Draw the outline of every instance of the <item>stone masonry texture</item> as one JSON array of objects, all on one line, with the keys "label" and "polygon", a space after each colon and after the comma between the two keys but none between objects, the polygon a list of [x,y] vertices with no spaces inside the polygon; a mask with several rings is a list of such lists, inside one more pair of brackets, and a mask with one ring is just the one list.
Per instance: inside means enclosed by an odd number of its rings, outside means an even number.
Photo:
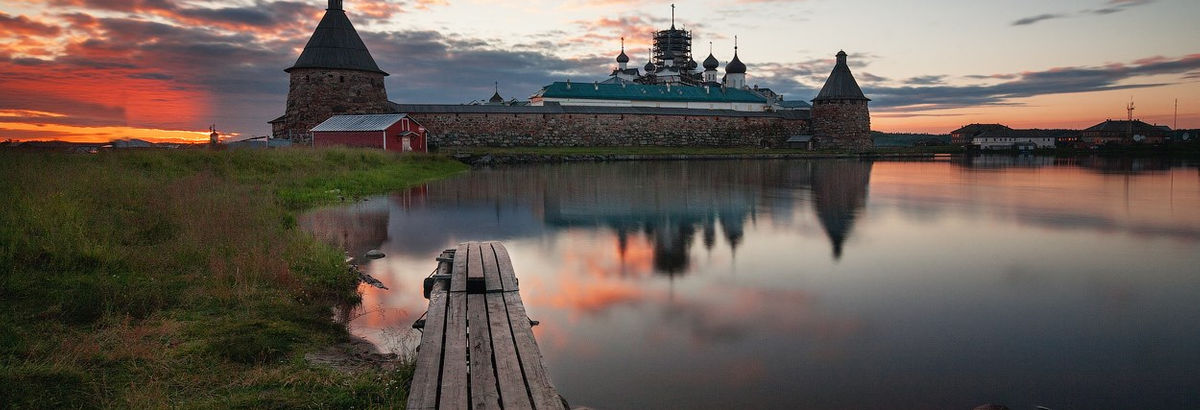
[{"label": "stone masonry texture", "polygon": [[814,101],[812,112],[812,129],[815,142],[818,147],[823,149],[828,148],[858,151],[865,151],[873,148],[873,142],[870,131],[870,118],[867,100],[828,100],[826,101]]},{"label": "stone masonry texture", "polygon": [[383,74],[379,73],[351,70],[301,68],[290,71],[290,83],[286,111],[286,121],[282,124],[276,124],[272,131],[275,136],[289,138],[296,144],[305,145],[311,141],[311,135],[308,130],[334,115],[343,114],[368,114],[389,112]]},{"label": "stone masonry texture", "polygon": [[781,147],[789,136],[809,133],[809,120],[765,117],[621,114],[541,114],[519,113],[515,114],[477,113],[411,113],[410,116],[429,131],[430,147],[483,146],[499,147],[576,146],[675,146],[736,147]]}]

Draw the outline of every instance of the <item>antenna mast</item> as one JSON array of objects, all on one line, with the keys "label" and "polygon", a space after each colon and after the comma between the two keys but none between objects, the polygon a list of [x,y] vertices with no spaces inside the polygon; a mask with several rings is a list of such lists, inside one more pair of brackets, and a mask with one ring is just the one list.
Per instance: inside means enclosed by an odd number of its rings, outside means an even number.
[{"label": "antenna mast", "polygon": [[1135,105],[1134,104],[1132,96],[1130,101],[1126,108],[1128,121],[1127,120],[1128,128],[1128,137],[1132,139],[1133,135],[1133,113],[1135,109]]}]

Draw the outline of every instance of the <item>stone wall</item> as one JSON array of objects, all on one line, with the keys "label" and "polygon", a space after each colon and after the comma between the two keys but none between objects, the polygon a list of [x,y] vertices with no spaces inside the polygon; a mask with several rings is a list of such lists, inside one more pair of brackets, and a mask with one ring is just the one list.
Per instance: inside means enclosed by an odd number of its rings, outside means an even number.
[{"label": "stone wall", "polygon": [[408,113],[411,117],[428,130],[430,147],[479,146],[507,147],[520,146],[675,146],[734,147],[781,147],[789,136],[809,133],[808,120],[763,116],[740,116],[732,115],[710,116],[688,115],[606,114],[469,113]]},{"label": "stone wall", "polygon": [[829,100],[827,101],[815,101],[812,110],[812,129],[815,142],[820,149],[829,148],[859,151],[873,149],[873,140],[870,133],[870,118],[867,100]]},{"label": "stone wall", "polygon": [[310,142],[311,134],[307,131],[335,114],[366,114],[390,112],[382,73],[348,70],[297,68],[290,71],[290,82],[285,121],[281,124],[273,124],[273,136],[292,139],[293,143],[304,145]]}]

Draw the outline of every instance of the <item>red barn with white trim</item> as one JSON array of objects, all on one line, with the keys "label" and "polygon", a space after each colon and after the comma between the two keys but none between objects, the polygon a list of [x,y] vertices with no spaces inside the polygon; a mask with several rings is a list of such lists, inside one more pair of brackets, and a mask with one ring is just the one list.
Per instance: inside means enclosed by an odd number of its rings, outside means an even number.
[{"label": "red barn with white trim", "polygon": [[404,113],[391,114],[335,115],[311,129],[314,147],[341,146],[376,148],[398,152],[427,152],[427,132],[422,126]]}]

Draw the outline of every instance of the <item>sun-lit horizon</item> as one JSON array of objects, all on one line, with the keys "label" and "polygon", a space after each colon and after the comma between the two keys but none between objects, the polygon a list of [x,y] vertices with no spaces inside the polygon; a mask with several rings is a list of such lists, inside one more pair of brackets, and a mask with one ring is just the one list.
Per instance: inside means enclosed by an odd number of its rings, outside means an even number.
[{"label": "sun-lit horizon", "polygon": [[[811,100],[828,75],[838,49],[850,53],[850,66],[871,102],[872,129],[883,132],[944,134],[969,123],[1002,123],[1012,127],[1081,129],[1108,119],[1125,119],[1127,103],[1135,102],[1135,119],[1182,129],[1200,128],[1200,49],[1186,39],[1200,38],[1193,16],[1200,15],[1200,3],[1183,0],[1085,0],[1048,3],[1029,0],[990,4],[937,1],[908,6],[880,1],[727,1],[676,2],[674,24],[693,32],[697,60],[712,52],[723,66],[731,59],[734,35],[738,36],[739,56],[747,65],[747,84],[771,88],[789,100]],[[154,141],[207,141],[209,125],[215,124],[225,140],[269,134],[268,122],[282,114],[288,87],[284,70],[294,62],[324,11],[326,0],[268,1],[217,0],[201,4],[175,1],[1,0],[0,11],[0,139],[98,142],[129,137]],[[422,0],[395,4],[380,0],[345,0],[345,9],[382,70],[391,73],[386,82],[389,100],[401,103],[467,103],[488,98],[497,82],[504,98],[526,98],[551,81],[603,81],[614,66],[622,37],[635,67],[645,63],[650,33],[672,25],[671,3],[612,0],[534,1],[498,4],[473,0]]]}]

